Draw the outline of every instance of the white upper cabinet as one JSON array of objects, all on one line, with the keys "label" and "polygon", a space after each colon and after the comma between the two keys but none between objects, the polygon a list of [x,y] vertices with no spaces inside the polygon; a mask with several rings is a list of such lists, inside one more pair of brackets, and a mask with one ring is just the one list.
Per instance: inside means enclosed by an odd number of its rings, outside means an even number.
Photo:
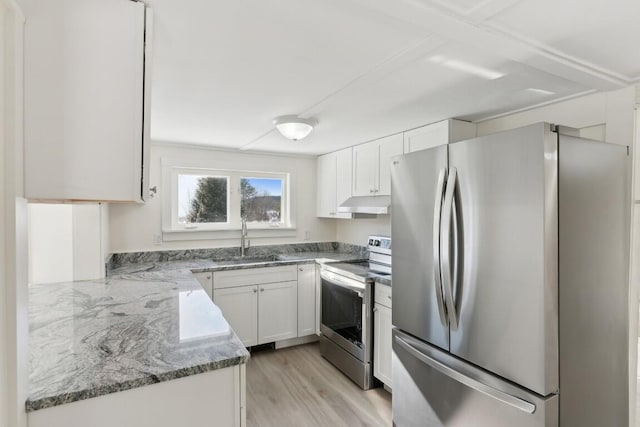
[{"label": "white upper cabinet", "polygon": [[351,214],[338,212],[337,207],[343,202],[351,196],[352,166],[352,148],[343,150],[323,155],[318,157],[317,162],[317,216],[329,218],[352,218]]},{"label": "white upper cabinet", "polygon": [[335,217],[336,213],[336,177],[336,156],[334,152],[317,157],[317,215],[319,217]]},{"label": "white upper cabinet", "polygon": [[449,119],[404,132],[404,152],[408,153],[468,139],[476,137],[476,125],[472,123],[454,119]]},{"label": "white upper cabinet", "polygon": [[145,56],[149,56],[150,14],[143,3],[123,0],[66,0],[62,2],[31,2],[25,6],[28,18],[25,29],[25,193],[27,198],[34,200],[82,200],[132,202],[143,201],[148,190],[145,178],[148,174],[148,159],[149,95],[144,86],[149,87],[149,69],[145,67]]},{"label": "white upper cabinet", "polygon": [[[353,163],[352,165],[353,151],[351,147],[334,153],[336,154],[336,205],[339,206],[345,201],[352,196],[352,184]],[[346,213],[339,213],[336,217],[343,218],[351,218],[351,215]]]},{"label": "white upper cabinet", "polygon": [[378,163],[378,148],[377,140],[369,143],[358,145],[353,148],[353,188],[352,192],[354,196],[373,196],[377,187]]},{"label": "white upper cabinet", "polygon": [[379,179],[376,195],[391,195],[391,185],[390,166],[391,158],[403,154],[403,134],[397,134],[379,140],[379,172],[378,181]]},{"label": "white upper cabinet", "polygon": [[367,196],[390,195],[390,169],[389,162],[392,157],[403,154],[403,134],[396,134],[353,147],[353,196]]}]

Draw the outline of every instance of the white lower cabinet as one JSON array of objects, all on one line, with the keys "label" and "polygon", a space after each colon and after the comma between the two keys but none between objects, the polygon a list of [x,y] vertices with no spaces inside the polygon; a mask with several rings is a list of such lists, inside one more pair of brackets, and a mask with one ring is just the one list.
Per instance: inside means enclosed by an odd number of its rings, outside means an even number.
[{"label": "white lower cabinet", "polygon": [[316,270],[315,263],[311,264],[298,265],[298,296],[297,294],[298,319],[297,332],[299,337],[316,334]]},{"label": "white lower cabinet", "polygon": [[246,366],[242,364],[139,387],[64,404],[30,412],[26,416],[29,427],[163,427],[170,427],[187,425],[204,426],[246,427]]},{"label": "white lower cabinet", "polygon": [[[276,342],[313,334],[316,330],[316,309],[315,264],[294,265],[213,272],[213,300],[242,342],[246,347],[272,342]],[[204,276],[202,280],[206,283]]]},{"label": "white lower cabinet", "polygon": [[322,312],[321,301],[322,303],[321,294],[322,280],[320,275],[321,267],[319,264],[316,264],[315,269],[316,280],[315,297],[316,316],[315,319],[315,331],[316,335],[320,336],[321,316]]},{"label": "white lower cabinet", "polygon": [[214,289],[213,296],[214,302],[222,311],[225,318],[246,347],[258,345],[258,285],[246,286],[218,289]]},{"label": "white lower cabinet", "polygon": [[273,342],[297,337],[297,281],[290,281],[288,282],[283,282],[260,285],[258,299],[258,344]]},{"label": "white lower cabinet", "polygon": [[377,283],[375,284],[374,325],[374,361],[373,359],[374,376],[384,383],[387,387],[392,388],[392,320],[391,297],[391,287]]},{"label": "white lower cabinet", "polygon": [[213,273],[209,272],[202,272],[200,273],[193,273],[196,278],[210,298],[213,298]]}]

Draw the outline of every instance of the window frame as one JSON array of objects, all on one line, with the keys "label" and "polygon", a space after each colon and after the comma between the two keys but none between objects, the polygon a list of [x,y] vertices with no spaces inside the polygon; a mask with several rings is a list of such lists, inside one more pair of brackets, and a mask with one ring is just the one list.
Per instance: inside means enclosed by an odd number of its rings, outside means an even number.
[{"label": "window frame", "polygon": [[[216,170],[208,170],[196,168],[173,168],[171,179],[172,192],[171,203],[171,223],[172,229],[190,230],[199,228],[211,230],[221,230],[228,229],[231,223],[232,214],[231,197],[232,188],[231,185],[231,176],[224,171]],[[178,190],[177,192],[179,175],[195,175],[213,178],[226,178],[227,190],[226,198],[227,212],[227,221],[215,223],[196,223],[180,224],[179,219]]]},{"label": "window frame", "polygon": [[[292,173],[288,172],[260,171],[245,169],[229,169],[186,166],[179,166],[171,162],[163,162],[163,213],[162,217],[163,227],[163,240],[221,239],[238,237],[241,229],[241,220],[240,215],[241,203],[240,184],[242,178],[257,178],[280,179],[282,183],[281,208],[281,222],[277,223],[265,222],[247,222],[247,228],[254,232],[254,237],[288,236],[295,235],[295,220],[292,209],[291,190]],[[178,223],[178,175],[188,175],[227,177],[227,210],[228,214],[226,223],[191,223],[187,225]]]}]

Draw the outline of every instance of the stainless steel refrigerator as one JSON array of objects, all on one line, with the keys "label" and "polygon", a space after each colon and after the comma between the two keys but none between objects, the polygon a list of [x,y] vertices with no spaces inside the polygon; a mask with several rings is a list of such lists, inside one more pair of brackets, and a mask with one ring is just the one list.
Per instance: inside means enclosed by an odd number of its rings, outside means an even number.
[{"label": "stainless steel refrigerator", "polygon": [[630,213],[630,160],[628,147],[569,136],[550,124],[542,123],[400,156],[392,159],[393,343],[393,420],[398,427],[515,427],[548,426],[577,427],[628,426],[628,321]]}]

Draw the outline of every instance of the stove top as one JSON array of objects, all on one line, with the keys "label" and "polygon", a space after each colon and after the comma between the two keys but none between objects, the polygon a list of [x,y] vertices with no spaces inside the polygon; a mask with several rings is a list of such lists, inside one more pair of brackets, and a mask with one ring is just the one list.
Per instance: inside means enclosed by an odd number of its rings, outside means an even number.
[{"label": "stove top", "polygon": [[370,283],[379,277],[387,277],[391,275],[391,241],[390,237],[371,235],[368,239],[368,244],[367,248],[369,252],[368,260],[358,261],[337,261],[324,263],[321,268],[335,274],[342,275],[363,283]]},{"label": "stove top", "polygon": [[364,282],[373,282],[376,277],[384,277],[389,276],[389,274],[379,270],[385,268],[378,264],[367,261],[359,261],[357,262],[331,262],[323,264],[322,268],[324,268],[334,273],[339,274]]}]

